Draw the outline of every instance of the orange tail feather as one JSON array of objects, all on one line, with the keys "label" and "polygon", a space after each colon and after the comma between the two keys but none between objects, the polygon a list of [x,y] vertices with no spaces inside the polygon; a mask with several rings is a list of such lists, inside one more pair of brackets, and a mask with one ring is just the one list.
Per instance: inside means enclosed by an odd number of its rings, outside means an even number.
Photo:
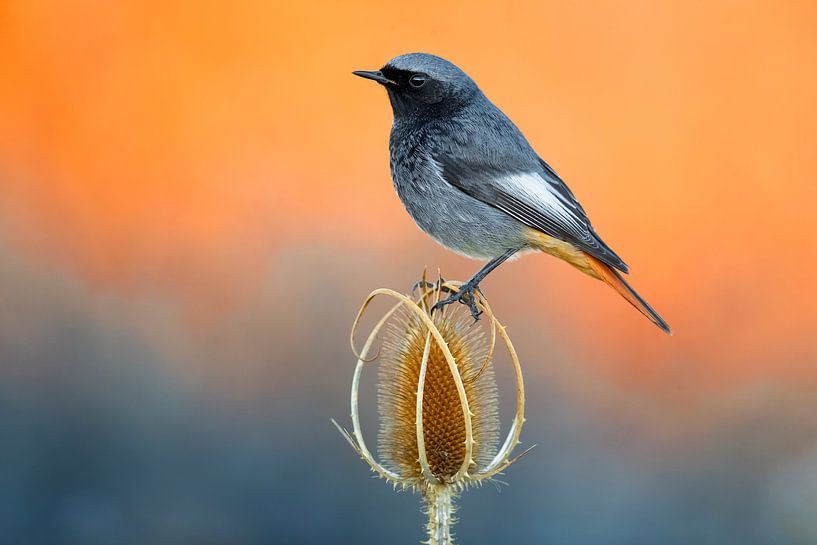
[{"label": "orange tail feather", "polygon": [[647,302],[637,294],[622,277],[620,273],[592,256],[585,254],[587,262],[598,277],[614,289],[625,299],[666,333],[672,336],[672,332],[669,326]]}]

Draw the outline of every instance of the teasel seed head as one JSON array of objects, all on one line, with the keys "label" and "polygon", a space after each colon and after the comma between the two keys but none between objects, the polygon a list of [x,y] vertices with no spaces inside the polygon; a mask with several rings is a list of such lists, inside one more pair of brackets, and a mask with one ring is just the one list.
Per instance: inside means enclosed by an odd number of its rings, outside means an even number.
[{"label": "teasel seed head", "polygon": [[[353,428],[350,434],[333,421],[350,444],[375,473],[402,488],[414,489],[423,495],[428,516],[428,544],[433,545],[451,545],[452,539],[450,530],[454,519],[454,499],[462,491],[497,475],[531,449],[511,459],[512,450],[518,445],[524,418],[524,387],[519,360],[509,337],[482,296],[477,294],[476,304],[484,314],[476,325],[457,303],[432,312],[433,304],[461,287],[460,282],[427,282],[424,274],[417,294],[406,295],[387,289],[375,289],[365,300],[352,328],[352,349],[358,357],[353,376],[350,402]],[[503,444],[497,450],[499,427],[493,360],[498,338],[508,351],[516,379],[516,414]],[[376,362],[380,367],[378,381],[378,409],[380,420],[378,450],[382,463],[371,454],[363,437],[358,410],[359,383],[363,369]],[[379,319],[360,351],[355,348],[355,332],[371,301],[378,297],[391,297],[397,303]],[[385,334],[381,349],[374,357],[368,356],[379,333]]]},{"label": "teasel seed head", "polygon": [[[467,438],[464,414],[456,380],[451,371],[441,345],[431,339],[426,326],[416,315],[401,309],[386,329],[379,359],[378,406],[380,421],[379,454],[385,465],[406,479],[420,484],[425,479],[418,449],[417,392],[421,383],[423,388],[421,415],[422,435],[427,465],[433,478],[430,482],[451,483],[465,463]],[[486,466],[495,452],[499,429],[496,390],[493,369],[488,358],[488,342],[485,329],[472,326],[474,320],[458,306],[430,315],[433,323],[445,342],[458,370],[471,416],[472,451],[466,471],[473,472]]]}]

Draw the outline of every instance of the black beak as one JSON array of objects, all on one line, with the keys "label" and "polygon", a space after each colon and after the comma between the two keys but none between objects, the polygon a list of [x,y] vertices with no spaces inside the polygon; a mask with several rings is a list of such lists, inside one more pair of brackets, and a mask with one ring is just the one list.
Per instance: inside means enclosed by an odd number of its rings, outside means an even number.
[{"label": "black beak", "polygon": [[393,81],[384,76],[381,71],[364,71],[354,71],[353,74],[363,78],[372,80],[384,85],[389,84],[396,85],[396,82]]}]

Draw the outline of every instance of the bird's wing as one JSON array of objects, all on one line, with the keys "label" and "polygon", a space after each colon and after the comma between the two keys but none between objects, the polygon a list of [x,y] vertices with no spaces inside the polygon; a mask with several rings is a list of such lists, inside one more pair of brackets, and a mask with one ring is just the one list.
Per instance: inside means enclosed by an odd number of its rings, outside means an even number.
[{"label": "bird's wing", "polygon": [[568,242],[606,264],[623,272],[628,272],[628,267],[601,239],[595,232],[585,212],[570,190],[553,169],[540,159],[537,166],[504,173],[488,164],[475,164],[473,160],[458,159],[447,154],[440,154],[432,157],[439,167],[444,180],[472,197],[503,211],[528,226],[563,241]]}]

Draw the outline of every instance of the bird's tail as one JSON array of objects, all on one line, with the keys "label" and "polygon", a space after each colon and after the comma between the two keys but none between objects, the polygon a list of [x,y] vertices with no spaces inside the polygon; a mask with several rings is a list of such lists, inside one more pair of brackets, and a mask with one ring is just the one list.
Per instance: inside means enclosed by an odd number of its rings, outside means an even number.
[{"label": "bird's tail", "polygon": [[598,277],[614,289],[631,304],[667,334],[672,335],[672,332],[669,326],[658,314],[623,278],[620,273],[599,260],[589,255],[585,254],[589,266]]}]

